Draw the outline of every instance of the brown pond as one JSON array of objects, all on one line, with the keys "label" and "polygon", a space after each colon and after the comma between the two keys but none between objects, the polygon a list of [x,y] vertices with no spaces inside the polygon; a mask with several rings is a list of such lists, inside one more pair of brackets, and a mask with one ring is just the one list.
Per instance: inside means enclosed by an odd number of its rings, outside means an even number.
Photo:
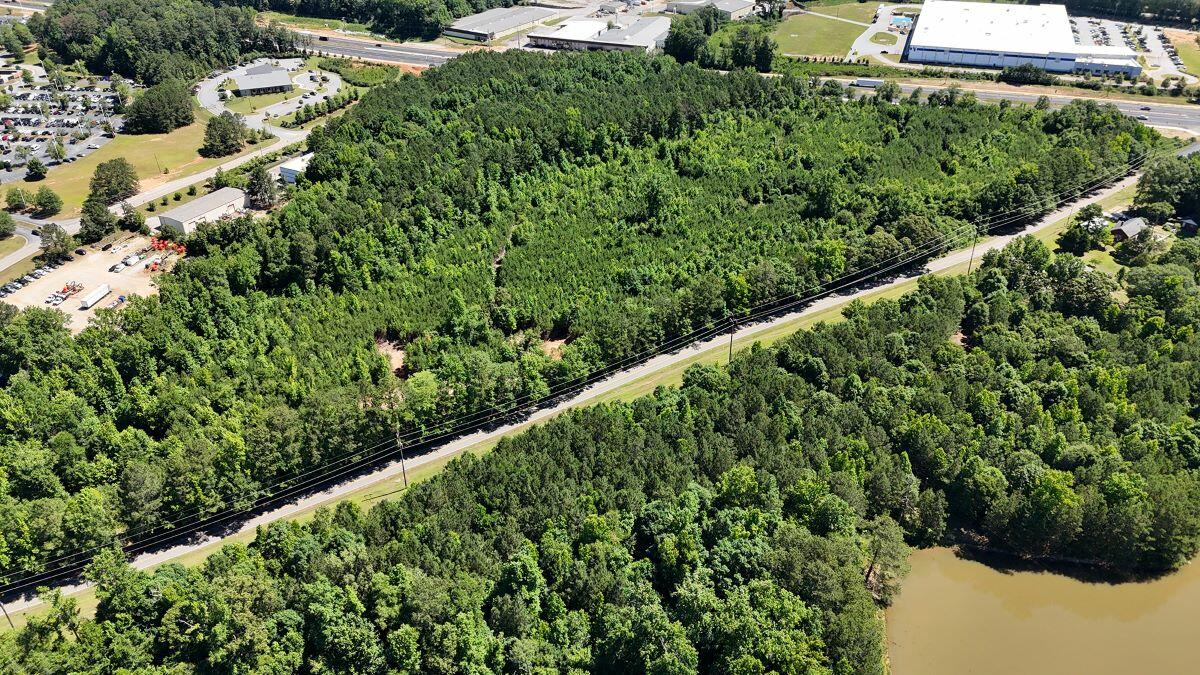
[{"label": "brown pond", "polygon": [[1176,573],[1153,581],[1120,584],[1090,583],[1047,572],[1007,572],[958,557],[946,548],[917,551],[911,559],[912,569],[886,619],[893,675],[1116,673],[1125,674],[1200,673],[1200,564],[1194,563]]}]

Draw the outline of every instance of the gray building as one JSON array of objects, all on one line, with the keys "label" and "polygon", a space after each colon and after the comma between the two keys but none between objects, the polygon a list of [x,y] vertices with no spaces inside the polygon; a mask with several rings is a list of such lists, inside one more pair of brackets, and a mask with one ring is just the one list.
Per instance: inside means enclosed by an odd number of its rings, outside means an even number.
[{"label": "gray building", "polygon": [[531,27],[555,15],[555,10],[543,8],[522,6],[496,8],[462,18],[456,21],[443,31],[443,35],[484,42],[489,42],[503,35]]},{"label": "gray building", "polygon": [[754,0],[681,0],[668,3],[665,11],[681,14],[689,14],[707,6],[713,6],[725,19],[733,21],[741,20],[752,13],[756,4]]},{"label": "gray building", "polygon": [[200,223],[213,222],[238,215],[245,209],[246,197],[242,190],[231,187],[226,187],[159,215],[160,229],[168,228],[185,235],[191,234]]},{"label": "gray building", "polygon": [[234,78],[235,85],[234,92],[237,96],[246,96],[285,92],[294,89],[294,84],[289,73],[285,70],[268,65],[266,67],[256,66],[248,70],[246,74]]}]

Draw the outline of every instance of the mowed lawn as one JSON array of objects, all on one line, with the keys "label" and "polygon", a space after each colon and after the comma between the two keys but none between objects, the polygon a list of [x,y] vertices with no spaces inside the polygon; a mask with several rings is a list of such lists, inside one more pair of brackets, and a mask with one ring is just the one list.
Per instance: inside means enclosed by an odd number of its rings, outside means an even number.
[{"label": "mowed lawn", "polygon": [[[90,179],[97,165],[122,156],[133,165],[142,184],[143,190],[156,184],[193,174],[213,167],[236,157],[206,158],[199,156],[199,149],[203,144],[205,123],[213,115],[203,110],[197,110],[195,123],[166,134],[118,135],[100,149],[73,163],[52,167],[45,180],[37,182],[20,182],[12,184],[35,190],[44,184],[62,196],[64,204],[60,217],[77,216],[88,192]],[[247,146],[246,152],[264,146],[260,144],[256,146]]]},{"label": "mowed lawn", "polygon": [[[863,26],[809,14],[803,14],[788,18],[775,29],[773,36],[777,42],[781,53],[795,55],[845,57],[856,39],[867,28]],[[821,8],[833,10],[839,7]],[[846,7],[858,7],[858,5],[847,5]]]},{"label": "mowed lawn", "polygon": [[247,115],[259,111],[264,108],[301,95],[307,93],[306,89],[296,88],[290,91],[243,97],[234,97],[226,102],[226,107],[237,114]]},{"label": "mowed lawn", "polygon": [[1167,29],[1165,33],[1177,50],[1180,57],[1189,74],[1200,75],[1200,46],[1196,42],[1197,33],[1188,31]]},{"label": "mowed lawn", "polygon": [[879,3],[865,3],[851,2],[820,6],[813,5],[808,7],[811,11],[821,14],[867,23],[871,23]]}]

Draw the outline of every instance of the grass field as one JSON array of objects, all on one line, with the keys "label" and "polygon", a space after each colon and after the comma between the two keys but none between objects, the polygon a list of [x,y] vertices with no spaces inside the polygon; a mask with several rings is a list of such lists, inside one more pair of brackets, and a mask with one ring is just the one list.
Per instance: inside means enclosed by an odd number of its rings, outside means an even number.
[{"label": "grass field", "polygon": [[235,97],[226,101],[226,107],[231,111],[243,115],[247,115],[267,107],[307,93],[306,89],[296,88],[290,91],[243,97]]},{"label": "grass field", "polygon": [[12,235],[0,241],[0,257],[6,256],[16,251],[26,244],[26,239],[20,235]]},{"label": "grass field", "polygon": [[341,30],[361,32],[370,32],[370,28],[365,24],[345,21],[337,19],[331,19],[300,16],[273,11],[260,11],[257,16],[260,20],[267,22],[276,21],[282,24],[313,30]]},{"label": "grass field", "polygon": [[897,36],[891,33],[883,32],[877,32],[870,37],[870,41],[873,43],[888,46],[897,44],[898,40]]},{"label": "grass field", "polygon": [[865,30],[863,26],[809,14],[803,14],[790,17],[781,23],[774,31],[773,38],[777,41],[781,53],[811,56],[833,56],[841,58],[846,56],[857,37]]},{"label": "grass field", "polygon": [[871,23],[879,3],[855,3],[843,3],[826,6],[815,6],[810,9],[820,14],[866,23]]},{"label": "grass field", "polygon": [[[212,114],[200,109],[196,114],[196,123],[165,134],[119,135],[100,149],[76,162],[52,168],[44,181],[22,184],[27,188],[36,189],[42,185],[48,186],[62,197],[65,205],[58,218],[67,218],[77,215],[88,192],[90,178],[99,163],[122,156],[132,163],[145,188],[147,179],[172,180],[206,170],[232,159],[238,155],[218,158],[204,158],[197,153],[203,144],[205,124]],[[265,147],[261,144],[248,147],[242,153]]]},{"label": "grass field", "polygon": [[1177,50],[1180,57],[1189,74],[1200,75],[1200,45],[1197,44],[1196,39],[1198,34],[1194,32],[1168,29],[1165,33]]}]

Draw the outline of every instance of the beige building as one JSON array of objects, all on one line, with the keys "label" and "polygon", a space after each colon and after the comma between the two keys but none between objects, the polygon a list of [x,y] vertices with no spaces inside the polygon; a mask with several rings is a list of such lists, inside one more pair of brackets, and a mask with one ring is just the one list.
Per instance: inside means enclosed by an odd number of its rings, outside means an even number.
[{"label": "beige building", "polygon": [[160,229],[169,228],[181,234],[190,235],[200,223],[213,222],[238,215],[245,209],[246,195],[241,189],[226,187],[159,215]]}]

